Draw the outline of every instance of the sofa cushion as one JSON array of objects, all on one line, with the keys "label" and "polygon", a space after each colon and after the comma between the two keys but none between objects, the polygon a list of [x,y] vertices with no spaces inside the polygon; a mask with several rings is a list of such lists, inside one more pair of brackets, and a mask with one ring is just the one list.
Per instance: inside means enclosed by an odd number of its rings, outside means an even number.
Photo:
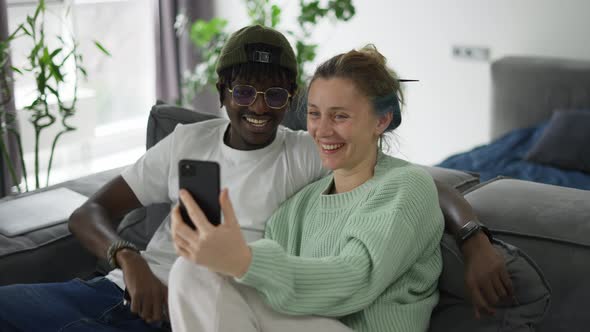
[{"label": "sofa cushion", "polygon": [[552,116],[547,126],[543,131],[541,136],[537,142],[532,146],[525,157],[526,160],[564,169],[576,170],[590,173],[590,111],[582,110],[575,111],[556,111]]},{"label": "sofa cushion", "polygon": [[432,315],[429,332],[442,331],[487,331],[491,332],[502,331],[530,331],[530,327],[538,325],[543,318],[549,306],[550,296],[550,288],[543,275],[533,260],[516,247],[501,241],[494,241],[494,246],[504,258],[514,289],[517,302],[505,301],[496,308],[496,314],[492,316],[483,314],[480,320],[476,319],[469,295],[465,289],[464,273],[465,269],[463,257],[452,236],[445,233],[441,242],[441,249],[443,260],[443,270],[439,280],[440,300]]},{"label": "sofa cushion", "polygon": [[513,179],[500,179],[490,182],[468,193],[465,197],[473,207],[480,220],[490,228],[496,237],[517,246],[529,255],[541,269],[552,288],[552,305],[539,331],[575,331],[584,330],[588,323],[588,315],[585,311],[576,309],[590,307],[590,285],[587,281],[587,277],[590,273],[590,265],[588,261],[590,253],[590,191],[580,190]]}]

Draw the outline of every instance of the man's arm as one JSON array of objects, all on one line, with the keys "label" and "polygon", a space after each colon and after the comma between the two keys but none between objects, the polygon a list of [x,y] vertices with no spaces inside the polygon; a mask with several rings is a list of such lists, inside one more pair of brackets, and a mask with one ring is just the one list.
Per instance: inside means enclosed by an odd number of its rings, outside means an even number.
[{"label": "man's arm", "polygon": [[[480,316],[480,309],[490,313],[494,313],[493,306],[497,304],[501,299],[512,295],[512,285],[502,256],[494,249],[487,236],[481,230],[476,234],[465,241],[460,248],[465,259],[465,283],[474,305],[476,317]],[[439,203],[445,219],[445,228],[454,237],[467,222],[478,220],[471,206],[454,188],[435,180],[439,198]]]},{"label": "man's arm", "polygon": [[[103,187],[71,215],[68,224],[70,230],[82,244],[96,256],[103,259],[107,258],[107,251],[110,245],[122,239],[116,232],[117,227],[122,217],[131,210],[142,206],[138,199],[122,176],[118,176]],[[161,320],[167,297],[167,288],[153,273],[146,262],[140,254],[133,250],[121,249],[116,252],[115,259],[116,263],[123,271],[126,286],[131,298],[131,311],[139,315],[148,322]]]},{"label": "man's arm", "polygon": [[70,216],[68,225],[70,230],[86,248],[92,252],[95,256],[103,259],[107,259],[107,250],[112,243],[121,239],[117,233],[116,229],[121,219],[125,214],[134,209],[142,206],[138,199],[121,175],[116,177],[100,189]]}]

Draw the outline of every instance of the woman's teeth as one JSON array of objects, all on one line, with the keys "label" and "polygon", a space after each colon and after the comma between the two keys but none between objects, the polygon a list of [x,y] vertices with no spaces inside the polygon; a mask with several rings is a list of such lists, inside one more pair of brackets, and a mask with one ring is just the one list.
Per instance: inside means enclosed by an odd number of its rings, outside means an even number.
[{"label": "woman's teeth", "polygon": [[264,120],[247,117],[245,117],[245,119],[246,121],[254,126],[258,127],[262,127],[265,125],[266,125],[269,120]]},{"label": "woman's teeth", "polygon": [[340,148],[345,144],[323,144],[321,145],[324,150],[335,150]]}]

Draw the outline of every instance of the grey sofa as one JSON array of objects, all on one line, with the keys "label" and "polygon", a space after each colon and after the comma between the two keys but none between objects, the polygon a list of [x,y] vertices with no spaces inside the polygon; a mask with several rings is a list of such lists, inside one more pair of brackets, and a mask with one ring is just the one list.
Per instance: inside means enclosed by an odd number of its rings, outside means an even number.
[{"label": "grey sofa", "polygon": [[[590,305],[590,284],[584,281],[590,270],[590,264],[586,263],[590,253],[590,241],[586,238],[590,233],[590,192],[501,178],[481,184],[476,175],[458,171],[424,166],[434,178],[452,186],[464,194],[484,223],[488,225],[498,238],[515,245],[524,251],[503,243],[495,244],[509,259],[507,263],[511,272],[519,305],[504,303],[495,316],[487,316],[477,322],[473,317],[473,312],[463,289],[463,260],[451,236],[445,235],[442,242],[444,266],[440,281],[441,301],[433,314],[430,331],[551,331],[583,331],[590,321],[586,312]],[[106,273],[105,265],[88,254],[70,234],[64,223],[11,238],[0,235],[0,284],[62,281],[75,277],[86,278],[97,273]],[[118,229],[122,236],[141,246],[145,245],[169,209],[168,205],[162,204],[136,210],[126,216]],[[148,123],[147,142],[148,148],[169,133],[176,124],[205,120],[212,116],[164,105],[156,105],[152,109]],[[89,196],[110,178],[118,174],[119,169],[60,184]]]},{"label": "grey sofa", "polygon": [[[501,178],[481,184],[476,175],[453,170],[424,166],[434,178],[450,185],[463,192],[480,217],[494,232],[497,237],[523,249],[529,256],[513,246],[501,244],[495,245],[504,253],[513,252],[508,263],[522,311],[516,310],[514,304],[504,304],[495,316],[487,316],[477,322],[463,288],[463,263],[461,255],[452,238],[446,234],[443,240],[444,269],[440,281],[441,301],[433,314],[430,331],[533,331],[581,331],[589,319],[583,308],[590,308],[590,285],[584,281],[590,270],[590,264],[585,263],[590,253],[589,229],[590,211],[590,192]],[[107,271],[104,264],[85,251],[70,234],[65,223],[10,238],[0,235],[0,284],[62,281],[76,277],[87,278]],[[170,207],[164,204],[139,209],[127,214],[118,230],[123,236],[144,247]],[[205,120],[213,116],[164,105],[156,105],[152,109],[148,123],[147,142],[148,148],[169,133],[176,124]],[[118,169],[67,182],[60,185],[87,195],[91,194],[109,179],[120,173]],[[530,326],[529,321],[541,321],[537,326]],[[552,304],[549,308],[550,286],[552,290]]]}]

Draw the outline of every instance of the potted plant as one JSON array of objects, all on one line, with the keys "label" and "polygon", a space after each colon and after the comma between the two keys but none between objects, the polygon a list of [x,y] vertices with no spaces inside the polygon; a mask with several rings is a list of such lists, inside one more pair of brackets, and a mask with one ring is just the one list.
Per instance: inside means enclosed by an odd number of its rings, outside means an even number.
[{"label": "potted plant", "polygon": [[[297,30],[282,30],[293,42],[298,65],[298,75],[297,82],[300,87],[304,87],[309,75],[305,70],[307,64],[315,59],[318,45],[309,41],[316,26],[323,20],[330,19],[337,21],[349,21],[355,14],[355,8],[351,0],[331,0],[326,3],[318,0],[310,1],[300,0],[299,5],[300,10],[297,19],[299,25]],[[215,66],[222,47],[230,34],[225,30],[227,24],[226,20],[217,17],[210,20],[196,20],[190,27],[190,38],[200,53],[203,61],[197,64],[193,70],[184,74],[183,85],[182,104],[190,104],[195,95],[208,86],[213,90],[217,79]],[[244,0],[251,24],[259,24],[271,27],[281,31],[280,27],[282,11],[275,1],[267,0]],[[181,32],[185,27],[186,18],[180,14],[175,25]]]},{"label": "potted plant", "polygon": [[[50,46],[50,36],[46,36],[44,27],[46,10],[45,1],[40,0],[33,15],[28,15],[25,22],[19,25],[15,31],[4,41],[0,45],[0,64],[4,65],[8,59],[10,43],[17,38],[28,38],[33,44],[27,56],[27,63],[21,66],[14,65],[10,67],[16,75],[31,75],[35,81],[34,100],[17,112],[29,112],[28,120],[34,128],[34,160],[35,190],[42,186],[39,176],[41,169],[39,151],[43,131],[53,126],[59,126],[59,130],[51,138],[51,148],[48,161],[46,181],[44,185],[48,185],[55,149],[62,135],[77,129],[68,123],[76,113],[77,93],[79,75],[87,79],[86,69],[82,66],[83,57],[78,50],[79,45],[71,30],[52,37]],[[17,186],[18,193],[22,191],[16,171],[15,163],[19,162],[24,178],[25,191],[30,190],[27,178],[27,168],[25,164],[21,137],[15,126],[16,120],[14,115],[7,112],[6,107],[10,101],[12,94],[10,90],[4,66],[0,66],[0,86],[2,90],[0,105],[0,119],[4,119],[4,125],[0,127],[0,146],[4,160],[8,165],[13,182]],[[19,153],[18,161],[13,160],[8,154],[4,134],[5,130],[16,137]],[[69,101],[64,100],[63,94],[67,87],[73,90]],[[93,41],[97,48],[103,53],[110,56],[109,52],[98,42]],[[68,16],[70,11],[68,6],[65,11],[64,19]]]}]

